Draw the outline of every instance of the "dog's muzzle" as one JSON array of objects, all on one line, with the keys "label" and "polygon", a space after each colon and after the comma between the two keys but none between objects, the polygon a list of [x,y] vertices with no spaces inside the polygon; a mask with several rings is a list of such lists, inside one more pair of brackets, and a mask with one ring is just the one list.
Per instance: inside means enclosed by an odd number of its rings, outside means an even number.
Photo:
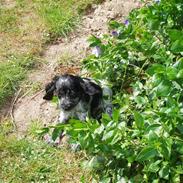
[{"label": "dog's muzzle", "polygon": [[63,111],[68,111],[72,109],[74,106],[73,105],[68,103],[69,104],[62,104],[60,105],[61,109],[65,110]]}]

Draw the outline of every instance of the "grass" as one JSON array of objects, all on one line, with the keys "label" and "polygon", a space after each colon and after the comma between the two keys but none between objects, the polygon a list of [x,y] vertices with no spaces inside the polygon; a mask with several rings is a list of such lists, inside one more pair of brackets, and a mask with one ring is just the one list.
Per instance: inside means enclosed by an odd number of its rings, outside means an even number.
[{"label": "grass", "polygon": [[87,181],[90,177],[89,172],[81,168],[81,165],[80,161],[82,157],[82,153],[73,153],[68,150],[64,149],[60,149],[50,146],[46,144],[42,141],[30,135],[30,133],[35,133],[36,125],[34,124],[29,133],[29,138],[26,138],[18,140],[14,135],[7,135],[11,128],[9,121],[0,126],[0,182],[10,182],[17,183],[22,182],[26,183],[33,182],[53,182],[57,183],[62,182],[89,182]]},{"label": "grass", "polygon": [[50,0],[39,0],[38,9],[40,15],[48,28],[48,33],[49,38],[55,39],[59,36],[65,36],[70,32],[72,31],[74,27],[79,23],[80,17],[86,9],[90,8],[93,3],[98,3],[103,1],[99,0],[69,0],[65,1],[61,0],[56,1]]},{"label": "grass", "polygon": [[66,36],[69,32],[73,30],[75,26],[79,24],[80,16],[94,3],[98,3],[103,0],[56,0],[58,1],[50,0],[11,0],[7,1],[3,0],[0,0],[0,17],[2,17],[0,20],[0,72],[0,106],[6,101],[8,97],[12,95],[17,89],[19,85],[21,80],[25,78],[27,71],[31,69],[31,67],[26,67],[22,66],[21,62],[25,62],[25,58],[29,57],[26,61],[28,65],[37,60],[36,58],[39,56],[43,49],[45,43],[51,42],[61,36]]},{"label": "grass", "polygon": [[17,57],[15,57],[11,59],[11,61],[0,63],[0,105],[2,105],[8,97],[13,95],[13,94],[17,89],[19,85],[21,80],[25,78],[26,74],[26,70],[27,70],[33,67],[34,63],[33,58],[30,56],[24,56],[16,58]]}]

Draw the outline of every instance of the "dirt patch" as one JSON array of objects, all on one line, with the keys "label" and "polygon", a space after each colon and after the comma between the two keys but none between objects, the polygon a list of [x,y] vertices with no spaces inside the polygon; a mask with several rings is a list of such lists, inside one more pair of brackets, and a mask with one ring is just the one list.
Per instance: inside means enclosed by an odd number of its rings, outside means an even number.
[{"label": "dirt patch", "polygon": [[0,3],[1,6],[3,6],[8,9],[14,8],[16,5],[16,1],[12,0],[8,0],[4,1],[6,0],[1,0]]},{"label": "dirt patch", "polygon": [[[129,1],[123,0],[108,0],[100,5],[91,7],[95,10],[90,14],[83,17],[80,25],[75,32],[71,34],[68,38],[60,38],[57,44],[51,45],[44,51],[42,59],[45,60],[45,64],[36,70],[29,74],[29,80],[32,82],[40,82],[43,88],[46,83],[48,83],[55,74],[61,74],[65,73],[80,74],[80,60],[87,56],[90,51],[89,46],[87,40],[90,35],[93,34],[97,36],[101,36],[103,34],[108,32],[107,22],[112,19],[116,19],[123,22],[125,18],[132,9],[141,5],[138,1],[130,0]],[[40,91],[35,94],[30,96],[26,96],[20,99],[16,104],[14,110],[14,119],[16,123],[19,133],[25,132],[31,121],[35,120],[39,120],[46,124],[54,122],[57,118],[59,112],[56,108],[55,104],[43,100],[44,91]],[[63,57],[65,55],[69,55],[68,59],[64,60]],[[72,62],[72,64],[62,66],[65,62],[70,63]]]}]

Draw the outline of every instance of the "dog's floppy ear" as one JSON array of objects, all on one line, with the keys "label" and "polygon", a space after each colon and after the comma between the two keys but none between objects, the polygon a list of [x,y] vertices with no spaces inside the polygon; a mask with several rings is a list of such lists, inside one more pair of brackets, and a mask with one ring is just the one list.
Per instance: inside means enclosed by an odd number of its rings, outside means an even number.
[{"label": "dog's floppy ear", "polygon": [[59,76],[55,76],[52,80],[52,82],[48,83],[45,88],[46,93],[43,98],[43,99],[48,100],[52,100],[54,93],[54,92],[56,88],[56,82],[59,78]]},{"label": "dog's floppy ear", "polygon": [[91,96],[95,95],[96,94],[101,94],[102,96],[102,91],[101,87],[96,84],[93,82],[90,81],[84,82],[85,81],[81,82],[81,86],[86,94],[90,95]]}]

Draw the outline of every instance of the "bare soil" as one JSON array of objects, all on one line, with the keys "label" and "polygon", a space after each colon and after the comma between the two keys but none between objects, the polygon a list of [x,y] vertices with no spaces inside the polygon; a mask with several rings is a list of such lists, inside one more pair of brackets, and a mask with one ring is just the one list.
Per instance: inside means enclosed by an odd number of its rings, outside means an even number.
[{"label": "bare soil", "polygon": [[59,112],[55,104],[43,100],[44,90],[45,84],[48,83],[55,74],[63,74],[65,73],[80,74],[80,61],[87,56],[90,52],[89,46],[87,40],[91,34],[99,36],[108,32],[108,28],[107,23],[111,20],[118,20],[124,22],[128,14],[132,9],[140,6],[139,1],[135,0],[107,0],[99,5],[93,5],[92,8],[93,11],[83,17],[81,22],[77,29],[66,38],[61,38],[54,44],[47,47],[43,54],[42,58],[45,62],[36,70],[32,71],[29,76],[28,80],[33,83],[38,81],[41,85],[42,90],[35,93],[31,95],[26,95],[23,97],[18,98],[18,99],[14,105],[13,112],[14,120],[17,127],[18,134],[22,135],[26,132],[27,128],[31,123],[33,121],[38,120],[45,124],[55,123]]}]

